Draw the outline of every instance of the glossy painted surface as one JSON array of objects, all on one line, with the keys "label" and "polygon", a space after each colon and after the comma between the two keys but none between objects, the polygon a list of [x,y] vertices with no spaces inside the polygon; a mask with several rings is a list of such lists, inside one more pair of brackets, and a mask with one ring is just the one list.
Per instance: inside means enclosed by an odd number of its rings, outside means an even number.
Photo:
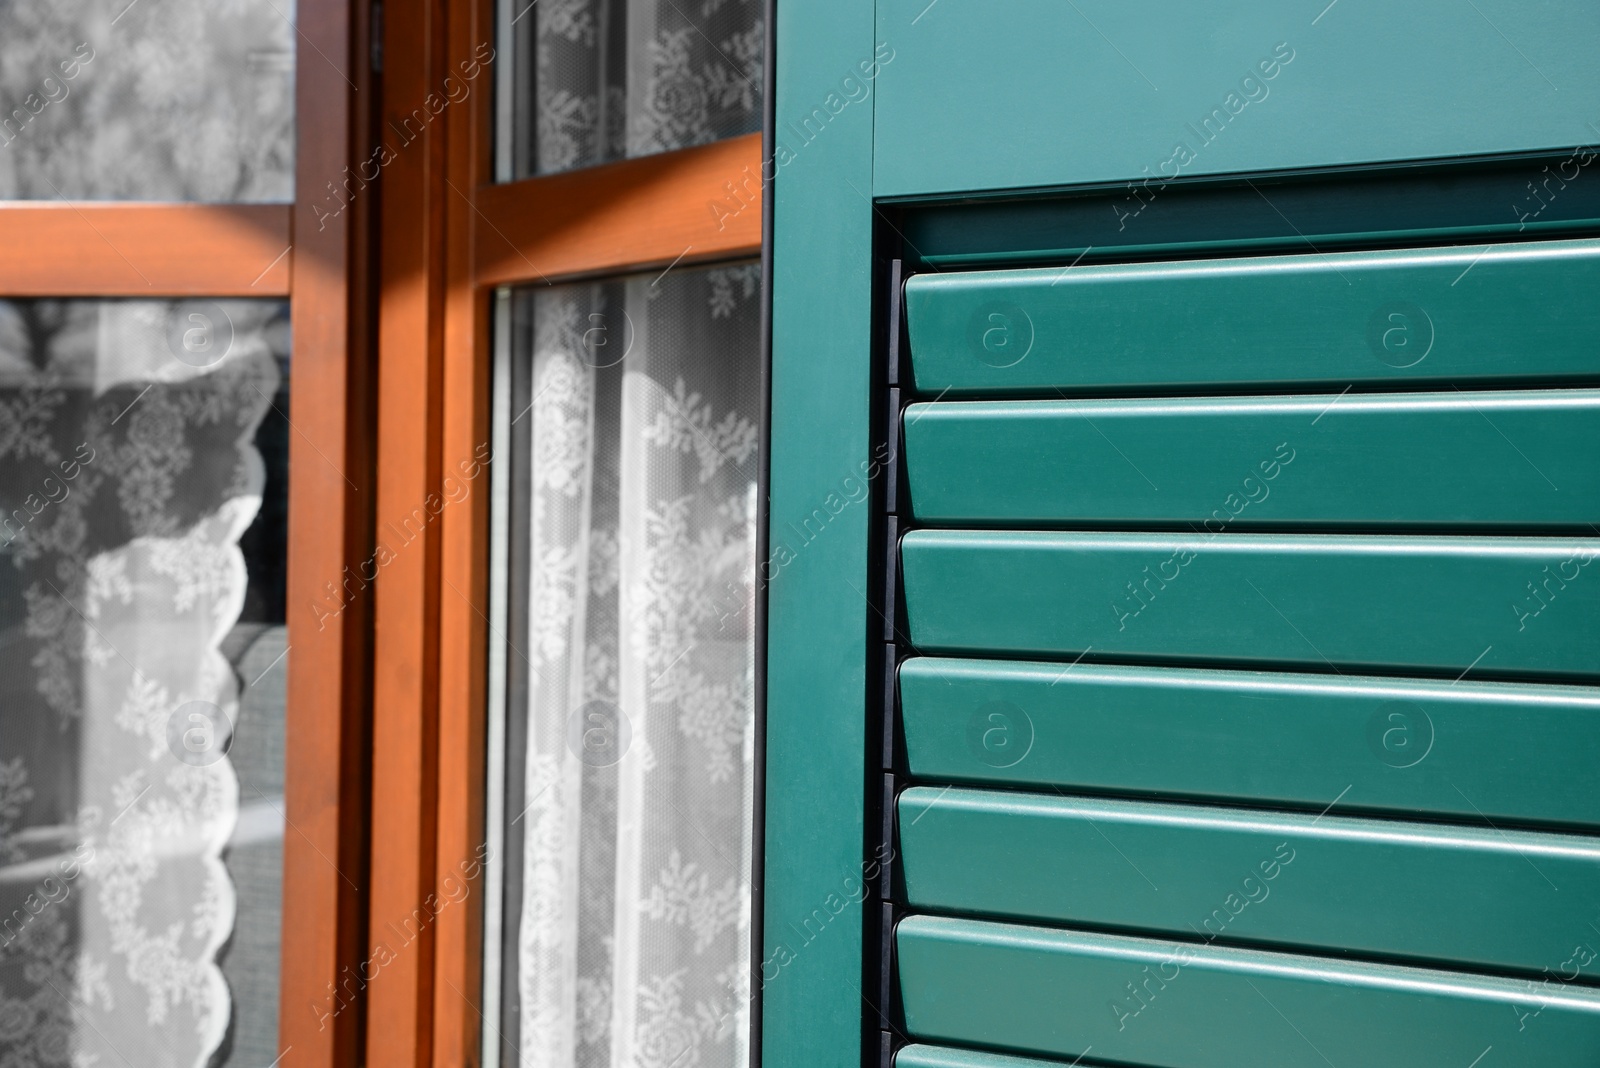
[{"label": "glossy painted surface", "polygon": [[1600,1059],[1600,991],[1554,981],[1546,989],[1525,981],[1285,954],[914,915],[899,923],[896,936],[907,1028],[913,1039],[1038,1053],[1067,1060],[1092,1049],[1092,1058],[1131,1064],[1209,1068],[1324,1068],[1331,1065],[1371,1068],[1467,1068],[1491,1046],[1496,1064],[1524,1068],[1587,1068]]},{"label": "glossy painted surface", "polygon": [[[1573,191],[1534,168],[1460,217],[1340,205],[1311,222],[1266,177],[1234,185],[1266,206],[1266,226],[1184,228],[1168,178],[1571,147],[1600,119],[1600,10],[1579,0],[1447,0],[1125,5],[1106,0],[882,0],[777,6],[772,539],[826,509],[867,452],[874,339],[866,324],[875,258],[901,254],[887,224],[874,247],[872,198],[1047,187],[1120,193],[1098,205],[1123,252],[1165,264],[913,279],[907,290],[915,387],[922,399],[1023,398],[1342,392],[1599,386],[1596,242],[1496,250],[1466,243],[1586,218]],[[974,706],[1005,700],[1036,714],[1036,751],[1016,765],[973,772],[1012,787],[1057,780],[1147,796],[1139,857],[1182,867],[1168,893],[1206,917],[1228,897],[1202,894],[1256,833],[1183,824],[1181,796],[1296,807],[1301,837],[1329,848],[1319,870],[1303,849],[1241,923],[1457,950],[1477,934],[1447,917],[1516,912],[1538,873],[1510,871],[1502,844],[1446,824],[1439,844],[1415,845],[1433,815],[1467,824],[1477,803],[1498,822],[1592,820],[1593,753],[1580,726],[1592,706],[1551,681],[1599,675],[1595,539],[1242,535],[1253,524],[1540,524],[1579,535],[1592,500],[1582,428],[1503,427],[1509,457],[1462,410],[1351,420],[1265,401],[1269,409],[1200,425],[1152,412],[1131,451],[1117,424],[1104,438],[1050,418],[1032,441],[997,441],[959,422],[912,428],[913,451],[949,434],[920,471],[923,516],[941,525],[1165,526],[1183,535],[912,532],[901,555],[909,634],[923,650],[1032,658],[1144,661],[1133,680],[983,682],[906,710],[915,773],[956,780]],[[897,934],[905,1032],[927,1044],[900,1052],[901,1068],[1038,1068],[973,1046],[1043,1058],[1170,1068],[1567,1066],[1600,1063],[1600,993],[1594,989],[1270,952],[912,915]],[[766,907],[765,1064],[843,1068],[860,1064],[859,1026],[875,1024],[876,993],[863,982],[860,914],[851,907],[813,940],[787,934],[858,874],[865,844],[866,666],[882,655],[867,602],[870,504],[850,505],[772,559]],[[1164,924],[1172,917],[1109,871],[1106,844],[1079,819],[1005,811],[975,832],[930,813],[902,844],[927,857],[928,836],[992,851],[958,875],[979,911],[1005,907],[1006,893],[980,881],[1006,865],[1040,865],[1089,900]],[[983,249],[947,242],[942,263],[1069,263],[1100,232],[1067,226],[1022,249],[976,213]],[[1193,262],[1256,239],[1303,251],[1324,232],[1381,248],[1408,226],[1461,249]],[[1561,971],[1599,909],[1541,964],[1544,937],[1513,944],[1511,934],[1578,915],[1565,900],[1482,936],[1498,955]],[[1411,819],[1386,825],[1413,847],[1387,867],[1363,860],[1373,843],[1331,837],[1349,808]],[[1314,670],[1249,686],[1232,675],[1160,672],[1149,665],[1186,662]],[[1378,900],[1355,877],[1392,872],[1409,888],[1438,871],[1418,903]],[[1436,717],[1430,757],[1402,768],[1421,720],[1391,725],[1394,701]],[[1264,495],[1246,484],[1282,441],[1300,451]],[[1379,913],[1369,928],[1326,879],[1288,881],[1325,870]],[[1306,420],[1306,433],[1255,442],[1253,420]],[[1480,894],[1450,867],[1494,856]],[[1563,206],[1522,217],[1526,182]],[[1187,532],[1218,509],[1233,517],[1224,536]],[[1354,674],[1432,673],[1414,688]],[[1545,680],[1516,690],[1478,684],[1482,675]],[[875,56],[881,68],[863,96],[852,70]],[[1309,830],[1301,826],[1348,787],[1340,806]],[[1042,889],[1024,872],[1009,893]]]},{"label": "glossy painted surface", "polygon": [[[922,267],[950,268],[1019,266],[1127,259],[1278,252],[1334,252],[1356,249],[1517,240],[1592,234],[1600,227],[1600,187],[1572,180],[1593,162],[1590,148],[1558,150],[1543,157],[1436,161],[1432,164],[1332,170],[1240,181],[1224,178],[1165,185],[1132,226],[1127,219],[1127,185],[1068,190],[1042,197],[968,198],[951,203],[919,204],[896,221]],[[1529,186],[1534,179],[1551,183],[1536,196]]]},{"label": "glossy painted surface", "polygon": [[[1122,656],[1326,667],[1375,666],[1444,673],[1594,674],[1600,667],[1600,585],[1594,573],[1600,542],[1594,539],[1322,535],[1197,535],[992,532],[918,530],[900,541],[904,594],[912,643],[923,652]],[[1544,595],[1534,584],[1552,582]]]},{"label": "glossy painted surface", "polygon": [[1444,827],[1228,808],[1133,802],[928,786],[911,788],[897,802],[908,902],[918,910],[989,914],[1077,926],[1112,927],[1190,938],[1257,941],[1372,957],[1402,957],[1536,973],[1564,958],[1576,934],[1600,913],[1600,841],[1576,836],[1501,831],[1490,827]]},{"label": "glossy painted surface", "polygon": [[1048,395],[1122,387],[1160,388],[1324,384],[1336,392],[1353,383],[1465,382],[1595,375],[1594,339],[1600,332],[1600,241],[1577,240],[1433,249],[1271,256],[1003,271],[918,274],[906,282],[907,321],[917,388],[923,395],[996,393]]},{"label": "glossy painted surface", "polygon": [[1496,526],[1583,525],[1600,522],[1600,390],[1546,390],[1294,397],[1172,398],[1155,400],[938,402],[912,405],[905,415],[904,434],[911,498],[918,520],[943,523],[1057,524],[1076,521],[1194,523],[1214,532],[1264,524],[1316,524],[1323,527],[1422,524]]},{"label": "glossy painted surface", "polygon": [[916,657],[899,669],[901,717],[911,773],[918,779],[1191,797],[1296,806],[1318,813],[1337,799],[1336,813],[1351,810],[1428,813],[1479,823],[1486,817],[1501,827],[1526,821],[1600,825],[1600,792],[1594,789],[1594,769],[1600,766],[1600,691],[1583,687],[1322,675],[1078,664],[1074,665]]},{"label": "glossy painted surface", "polygon": [[1053,1063],[1006,1055],[915,1044],[901,1049],[896,1056],[893,1068],[1050,1068]]},{"label": "glossy painted surface", "polygon": [[1304,2],[1241,0],[1226,5],[1126,4],[1111,0],[1010,0],[1000,17],[991,5],[960,0],[879,0],[879,34],[897,50],[878,87],[872,188],[881,197],[1327,166],[1367,161],[1484,154],[1595,143],[1588,125],[1600,111],[1600,10],[1584,0],[1443,0]]},{"label": "glossy painted surface", "polygon": [[[868,505],[856,503],[801,540],[790,532],[833,495],[849,493],[869,458],[872,206],[862,195],[870,185],[871,105],[859,103],[831,117],[825,134],[766,163],[773,213],[771,292],[772,335],[769,546],[758,572],[768,600],[765,721],[766,734],[764,927],[760,969],[761,1063],[767,1068],[860,1068],[862,916],[858,898],[823,928],[797,933],[799,922],[862,870],[867,603],[857,591],[866,589]],[[874,55],[874,10],[854,0],[810,0],[805,5],[777,4],[776,113],[782,119],[833,92],[841,75]],[[760,183],[763,175],[728,173],[729,181]]]}]

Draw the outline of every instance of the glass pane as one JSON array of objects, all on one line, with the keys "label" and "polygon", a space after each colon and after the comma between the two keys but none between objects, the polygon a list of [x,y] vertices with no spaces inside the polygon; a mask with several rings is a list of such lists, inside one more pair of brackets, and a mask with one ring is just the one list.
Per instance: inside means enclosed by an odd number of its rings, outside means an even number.
[{"label": "glass pane", "polygon": [[496,690],[504,695],[504,716],[490,745],[503,772],[500,908],[489,920],[503,952],[489,963],[489,990],[500,992],[499,1035],[490,1034],[487,1065],[737,1068],[747,1064],[752,826],[754,656],[753,618],[761,391],[759,265],[742,264],[540,289],[513,295],[502,419],[509,458],[496,497],[508,503],[499,630],[508,637]]},{"label": "glass pane", "polygon": [[293,198],[295,0],[215,0],[205,3],[139,0],[0,0],[0,199],[75,199],[226,202],[288,201]]},{"label": "glass pane", "polygon": [[282,836],[285,655],[284,579],[289,311],[282,301],[0,301],[0,1021],[0,1065],[265,1066],[275,1059]]},{"label": "glass pane", "polygon": [[762,0],[559,0],[503,0],[511,5],[515,87],[511,95],[512,175],[516,179],[707,143],[761,129],[764,34]]}]

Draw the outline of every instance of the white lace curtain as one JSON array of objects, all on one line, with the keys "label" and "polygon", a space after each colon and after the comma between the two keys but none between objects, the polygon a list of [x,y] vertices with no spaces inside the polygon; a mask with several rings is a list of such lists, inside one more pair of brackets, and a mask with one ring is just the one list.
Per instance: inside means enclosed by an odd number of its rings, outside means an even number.
[{"label": "white lace curtain", "polygon": [[[552,172],[690,146],[760,130],[764,31],[761,0],[538,0],[510,0],[523,30],[517,53],[523,85],[514,113],[519,154],[518,176]],[[534,18],[521,20],[530,7]]]},{"label": "white lace curtain", "polygon": [[218,202],[288,200],[294,198],[295,0],[132,3],[127,0],[0,0],[0,199],[85,199]]},{"label": "white lace curtain", "polygon": [[531,345],[520,346],[524,483],[512,532],[525,562],[525,624],[512,630],[523,683],[512,687],[507,828],[519,858],[509,873],[504,1064],[630,1068],[737,1068],[747,1063],[754,653],[752,619],[760,392],[758,265],[741,265],[539,290],[519,297],[532,319]]},{"label": "white lace curtain", "polygon": [[[219,647],[240,614],[248,582],[238,541],[262,505],[263,465],[252,439],[280,384],[278,365],[266,339],[269,321],[282,321],[281,304],[239,301],[195,307],[148,301],[0,301],[0,941],[0,1064],[7,1068],[130,1065],[206,1068],[230,1038],[231,998],[217,957],[234,930],[236,896],[223,857],[239,812],[239,781],[225,752],[239,708],[240,681]],[[175,358],[173,344],[195,329],[186,358]]]}]

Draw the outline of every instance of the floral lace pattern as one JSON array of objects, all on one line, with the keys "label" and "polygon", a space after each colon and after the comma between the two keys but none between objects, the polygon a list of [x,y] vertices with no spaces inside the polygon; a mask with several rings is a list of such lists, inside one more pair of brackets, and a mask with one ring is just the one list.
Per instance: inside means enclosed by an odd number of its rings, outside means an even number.
[{"label": "floral lace pattern", "polygon": [[[509,874],[515,906],[501,1063],[623,1068],[738,1068],[747,1062],[745,1007],[749,964],[755,552],[759,393],[757,267],[752,265],[543,289],[518,296],[533,309],[526,400],[532,419],[526,433],[528,508],[512,525],[529,561],[524,700],[506,711],[527,739],[507,811],[522,834],[521,868]],[[606,365],[579,325],[626,322],[627,358]]]},{"label": "floral lace pattern", "polygon": [[0,33],[0,199],[83,199],[226,202],[293,199],[295,111],[295,56],[294,5],[276,0],[230,0],[214,3],[129,4],[126,0],[9,0],[3,6],[4,33]]},{"label": "floral lace pattern", "polygon": [[0,910],[0,1065],[11,1068],[124,1064],[207,1066],[229,1030],[230,997],[216,958],[233,930],[235,897],[222,856],[238,812],[238,781],[222,752],[181,760],[172,740],[187,707],[217,711],[208,743],[220,746],[237,715],[239,683],[218,646],[241,612],[247,579],[238,541],[260,507],[264,470],[252,440],[280,378],[263,330],[282,306],[266,302],[228,302],[234,337],[226,354],[205,368],[175,360],[167,345],[175,306],[161,302],[0,302],[0,650]]},{"label": "floral lace pattern", "polygon": [[531,94],[513,102],[519,178],[703,144],[760,129],[764,31],[760,0],[708,0],[680,3],[669,0],[540,0],[516,54],[532,57]]}]

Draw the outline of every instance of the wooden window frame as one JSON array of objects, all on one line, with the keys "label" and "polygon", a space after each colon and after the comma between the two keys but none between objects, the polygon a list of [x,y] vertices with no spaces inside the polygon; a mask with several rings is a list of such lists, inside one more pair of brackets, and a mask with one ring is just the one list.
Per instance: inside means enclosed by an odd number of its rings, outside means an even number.
[{"label": "wooden window frame", "polygon": [[[439,106],[448,76],[460,80],[484,45],[500,49],[494,0],[388,0],[385,17],[381,130],[392,145],[404,119],[434,102],[434,118],[385,165],[379,221],[376,529],[380,542],[420,508],[444,500],[443,479],[472,469],[490,442],[491,303],[495,289],[754,256],[762,250],[762,134],[753,134],[688,149],[496,185],[492,163],[495,97],[492,72],[471,78],[465,98]],[[485,840],[485,746],[488,656],[489,477],[479,472],[459,503],[443,504],[375,583],[370,935],[373,950],[392,932],[420,928],[421,938],[371,980],[366,1064],[455,1067],[479,1064],[484,1021],[481,990],[484,870],[476,863]],[[444,881],[466,874],[466,895],[447,895]],[[509,51],[499,50],[492,63],[509,62]]]},{"label": "wooden window frame", "polygon": [[[394,156],[374,182],[346,182],[409,114],[484,42],[494,46],[494,1],[390,0],[375,50],[369,5],[349,0],[301,0],[296,21],[296,201],[280,205],[34,201],[0,203],[0,297],[163,298],[210,296],[290,299],[292,348],[287,605],[289,636],[284,865],[279,1045],[286,1068],[381,1065],[476,1065],[485,1024],[476,1008],[481,995],[482,869],[470,881],[464,908],[442,908],[391,965],[373,951],[385,932],[412,922],[445,878],[469,869],[483,840],[488,557],[487,476],[371,581],[361,576],[388,524],[401,524],[489,439],[490,314],[494,289],[757,256],[762,248],[761,134],[545,177],[495,184],[490,155],[494,100],[489,76]],[[387,55],[387,76],[370,61]]]},{"label": "wooden window frame", "polygon": [[0,298],[177,298],[202,296],[287,299],[292,303],[287,555],[288,671],[278,1048],[284,1068],[334,1068],[360,1062],[361,1009],[322,1013],[342,976],[359,964],[366,865],[365,714],[368,616],[359,598],[328,622],[328,583],[336,590],[369,539],[371,437],[362,379],[368,369],[364,306],[366,204],[332,218],[318,218],[319,193],[342,172],[364,137],[356,101],[372,96],[369,71],[351,42],[366,39],[365,6],[345,0],[300,0],[296,22],[296,199],[293,203],[225,204],[82,201],[0,201]]}]

